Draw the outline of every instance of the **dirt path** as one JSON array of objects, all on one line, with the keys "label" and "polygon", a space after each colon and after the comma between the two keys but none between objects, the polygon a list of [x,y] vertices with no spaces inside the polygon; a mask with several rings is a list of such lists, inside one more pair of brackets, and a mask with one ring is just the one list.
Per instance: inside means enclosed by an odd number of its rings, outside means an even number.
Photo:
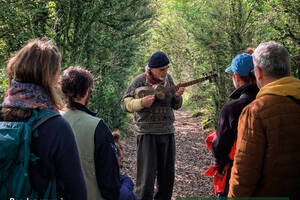
[{"label": "dirt path", "polygon": [[[214,196],[213,191],[212,178],[204,176],[204,171],[211,165],[212,155],[205,145],[205,139],[208,134],[208,131],[203,131],[201,127],[201,117],[193,118],[191,117],[190,113],[183,109],[175,111],[176,120],[175,123],[176,130],[175,134],[176,140],[176,168],[175,181],[173,193],[173,200],[177,197],[210,197]],[[133,134],[129,134],[128,138],[125,139],[124,152],[123,168],[121,172],[131,177],[135,184],[136,168],[136,138]]]}]

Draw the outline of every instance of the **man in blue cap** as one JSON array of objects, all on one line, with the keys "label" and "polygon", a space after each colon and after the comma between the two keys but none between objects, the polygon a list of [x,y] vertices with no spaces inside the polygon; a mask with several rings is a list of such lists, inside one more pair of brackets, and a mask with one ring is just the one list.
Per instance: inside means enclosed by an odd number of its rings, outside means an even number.
[{"label": "man in blue cap", "polygon": [[229,164],[229,171],[227,171],[227,180],[225,189],[224,193],[218,195],[218,197],[227,197],[229,184],[228,183],[230,174],[230,170],[232,166],[232,161],[229,156],[237,137],[237,129],[239,116],[242,111],[244,107],[254,100],[259,89],[256,84],[255,77],[253,72],[254,64],[253,66],[252,55],[243,53],[245,54],[239,54],[233,59],[231,65],[224,72],[231,72],[234,86],[236,88],[229,97],[233,100],[222,107],[219,117],[218,124],[214,138],[212,144],[213,152],[215,163],[218,167],[218,172],[222,174],[225,166]]},{"label": "man in blue cap", "polygon": [[154,199],[168,200],[171,199],[173,190],[175,167],[175,149],[174,128],[173,124],[175,119],[174,116],[173,109],[179,109],[182,104],[182,93],[184,92],[184,88],[180,88],[175,92],[168,92],[164,100],[156,99],[154,95],[149,95],[142,98],[135,98],[134,94],[136,89],[142,86],[147,86],[160,85],[166,87],[171,87],[175,85],[172,78],[168,73],[168,68],[169,60],[165,53],[158,51],[152,55],[146,67],[145,73],[143,73],[135,77],[125,93],[122,100],[122,108],[128,112],[134,112],[134,130],[137,135],[137,167],[136,194],[138,199],[149,200],[153,200],[155,178],[157,177],[157,192]]}]

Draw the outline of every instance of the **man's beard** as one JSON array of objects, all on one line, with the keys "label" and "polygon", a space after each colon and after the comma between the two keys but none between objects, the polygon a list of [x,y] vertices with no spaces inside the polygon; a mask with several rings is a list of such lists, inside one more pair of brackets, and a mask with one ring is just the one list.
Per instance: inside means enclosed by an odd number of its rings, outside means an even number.
[{"label": "man's beard", "polygon": [[159,77],[159,80],[164,81],[166,80],[166,75],[164,76]]}]

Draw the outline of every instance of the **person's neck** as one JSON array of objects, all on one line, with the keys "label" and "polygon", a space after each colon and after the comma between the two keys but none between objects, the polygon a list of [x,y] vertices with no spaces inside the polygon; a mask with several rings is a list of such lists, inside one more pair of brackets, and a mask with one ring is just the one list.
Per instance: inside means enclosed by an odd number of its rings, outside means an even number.
[{"label": "person's neck", "polygon": [[74,101],[74,102],[79,103],[83,105],[87,104],[86,103],[86,99],[84,96],[83,98],[75,100]]},{"label": "person's neck", "polygon": [[93,116],[96,116],[98,114],[98,110],[92,111],[87,108],[84,104],[77,102],[74,101],[70,103],[71,107],[71,108],[86,112],[87,113]]},{"label": "person's neck", "polygon": [[85,105],[85,103],[83,99],[79,100],[76,100],[73,102],[78,103],[79,103],[83,105]]},{"label": "person's neck", "polygon": [[236,82],[236,89],[237,89],[245,85],[246,83],[244,81],[240,80],[241,81]]},{"label": "person's neck", "polygon": [[261,87],[263,87],[268,84],[277,80],[281,78],[278,78],[266,76],[262,81],[261,79]]}]

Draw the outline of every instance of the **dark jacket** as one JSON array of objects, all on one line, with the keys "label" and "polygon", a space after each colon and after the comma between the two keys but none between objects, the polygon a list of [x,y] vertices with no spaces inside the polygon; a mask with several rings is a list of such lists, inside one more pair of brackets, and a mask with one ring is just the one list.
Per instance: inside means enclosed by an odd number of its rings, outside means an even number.
[{"label": "dark jacket", "polygon": [[250,102],[254,100],[259,90],[256,84],[247,84],[235,90],[229,97],[233,100],[223,106],[220,113],[219,118],[218,124],[215,137],[214,137],[212,145],[214,158],[215,158],[215,163],[223,167],[230,161],[229,156],[232,147],[237,137],[237,132],[238,120],[241,113],[244,107],[248,105]]},{"label": "dark jacket", "polygon": [[116,156],[116,146],[114,145],[114,141],[111,132],[102,119],[98,125],[95,131],[95,164],[96,176],[97,180],[102,196],[106,199],[111,200],[118,199],[119,197],[121,185],[118,162]]},{"label": "dark jacket", "polygon": [[[94,135],[94,146],[95,144],[94,152],[95,172],[97,181],[102,197],[107,200],[117,200],[119,197],[121,185],[118,162],[117,159],[117,150],[115,145],[112,134],[110,130],[104,122],[103,120],[100,120],[95,130]],[[82,111],[90,115],[95,116],[96,114],[91,111],[85,106],[79,103],[73,102],[73,106],[78,110]]]},{"label": "dark jacket", "polygon": [[58,198],[83,200],[87,199],[87,193],[86,186],[81,168],[78,152],[73,132],[70,126],[61,116],[57,116],[50,119],[38,127],[38,138],[32,137],[31,151],[35,156],[39,157],[35,164],[31,163],[29,165],[29,175],[32,186],[39,194],[44,194],[51,178],[56,177],[56,183]]}]

